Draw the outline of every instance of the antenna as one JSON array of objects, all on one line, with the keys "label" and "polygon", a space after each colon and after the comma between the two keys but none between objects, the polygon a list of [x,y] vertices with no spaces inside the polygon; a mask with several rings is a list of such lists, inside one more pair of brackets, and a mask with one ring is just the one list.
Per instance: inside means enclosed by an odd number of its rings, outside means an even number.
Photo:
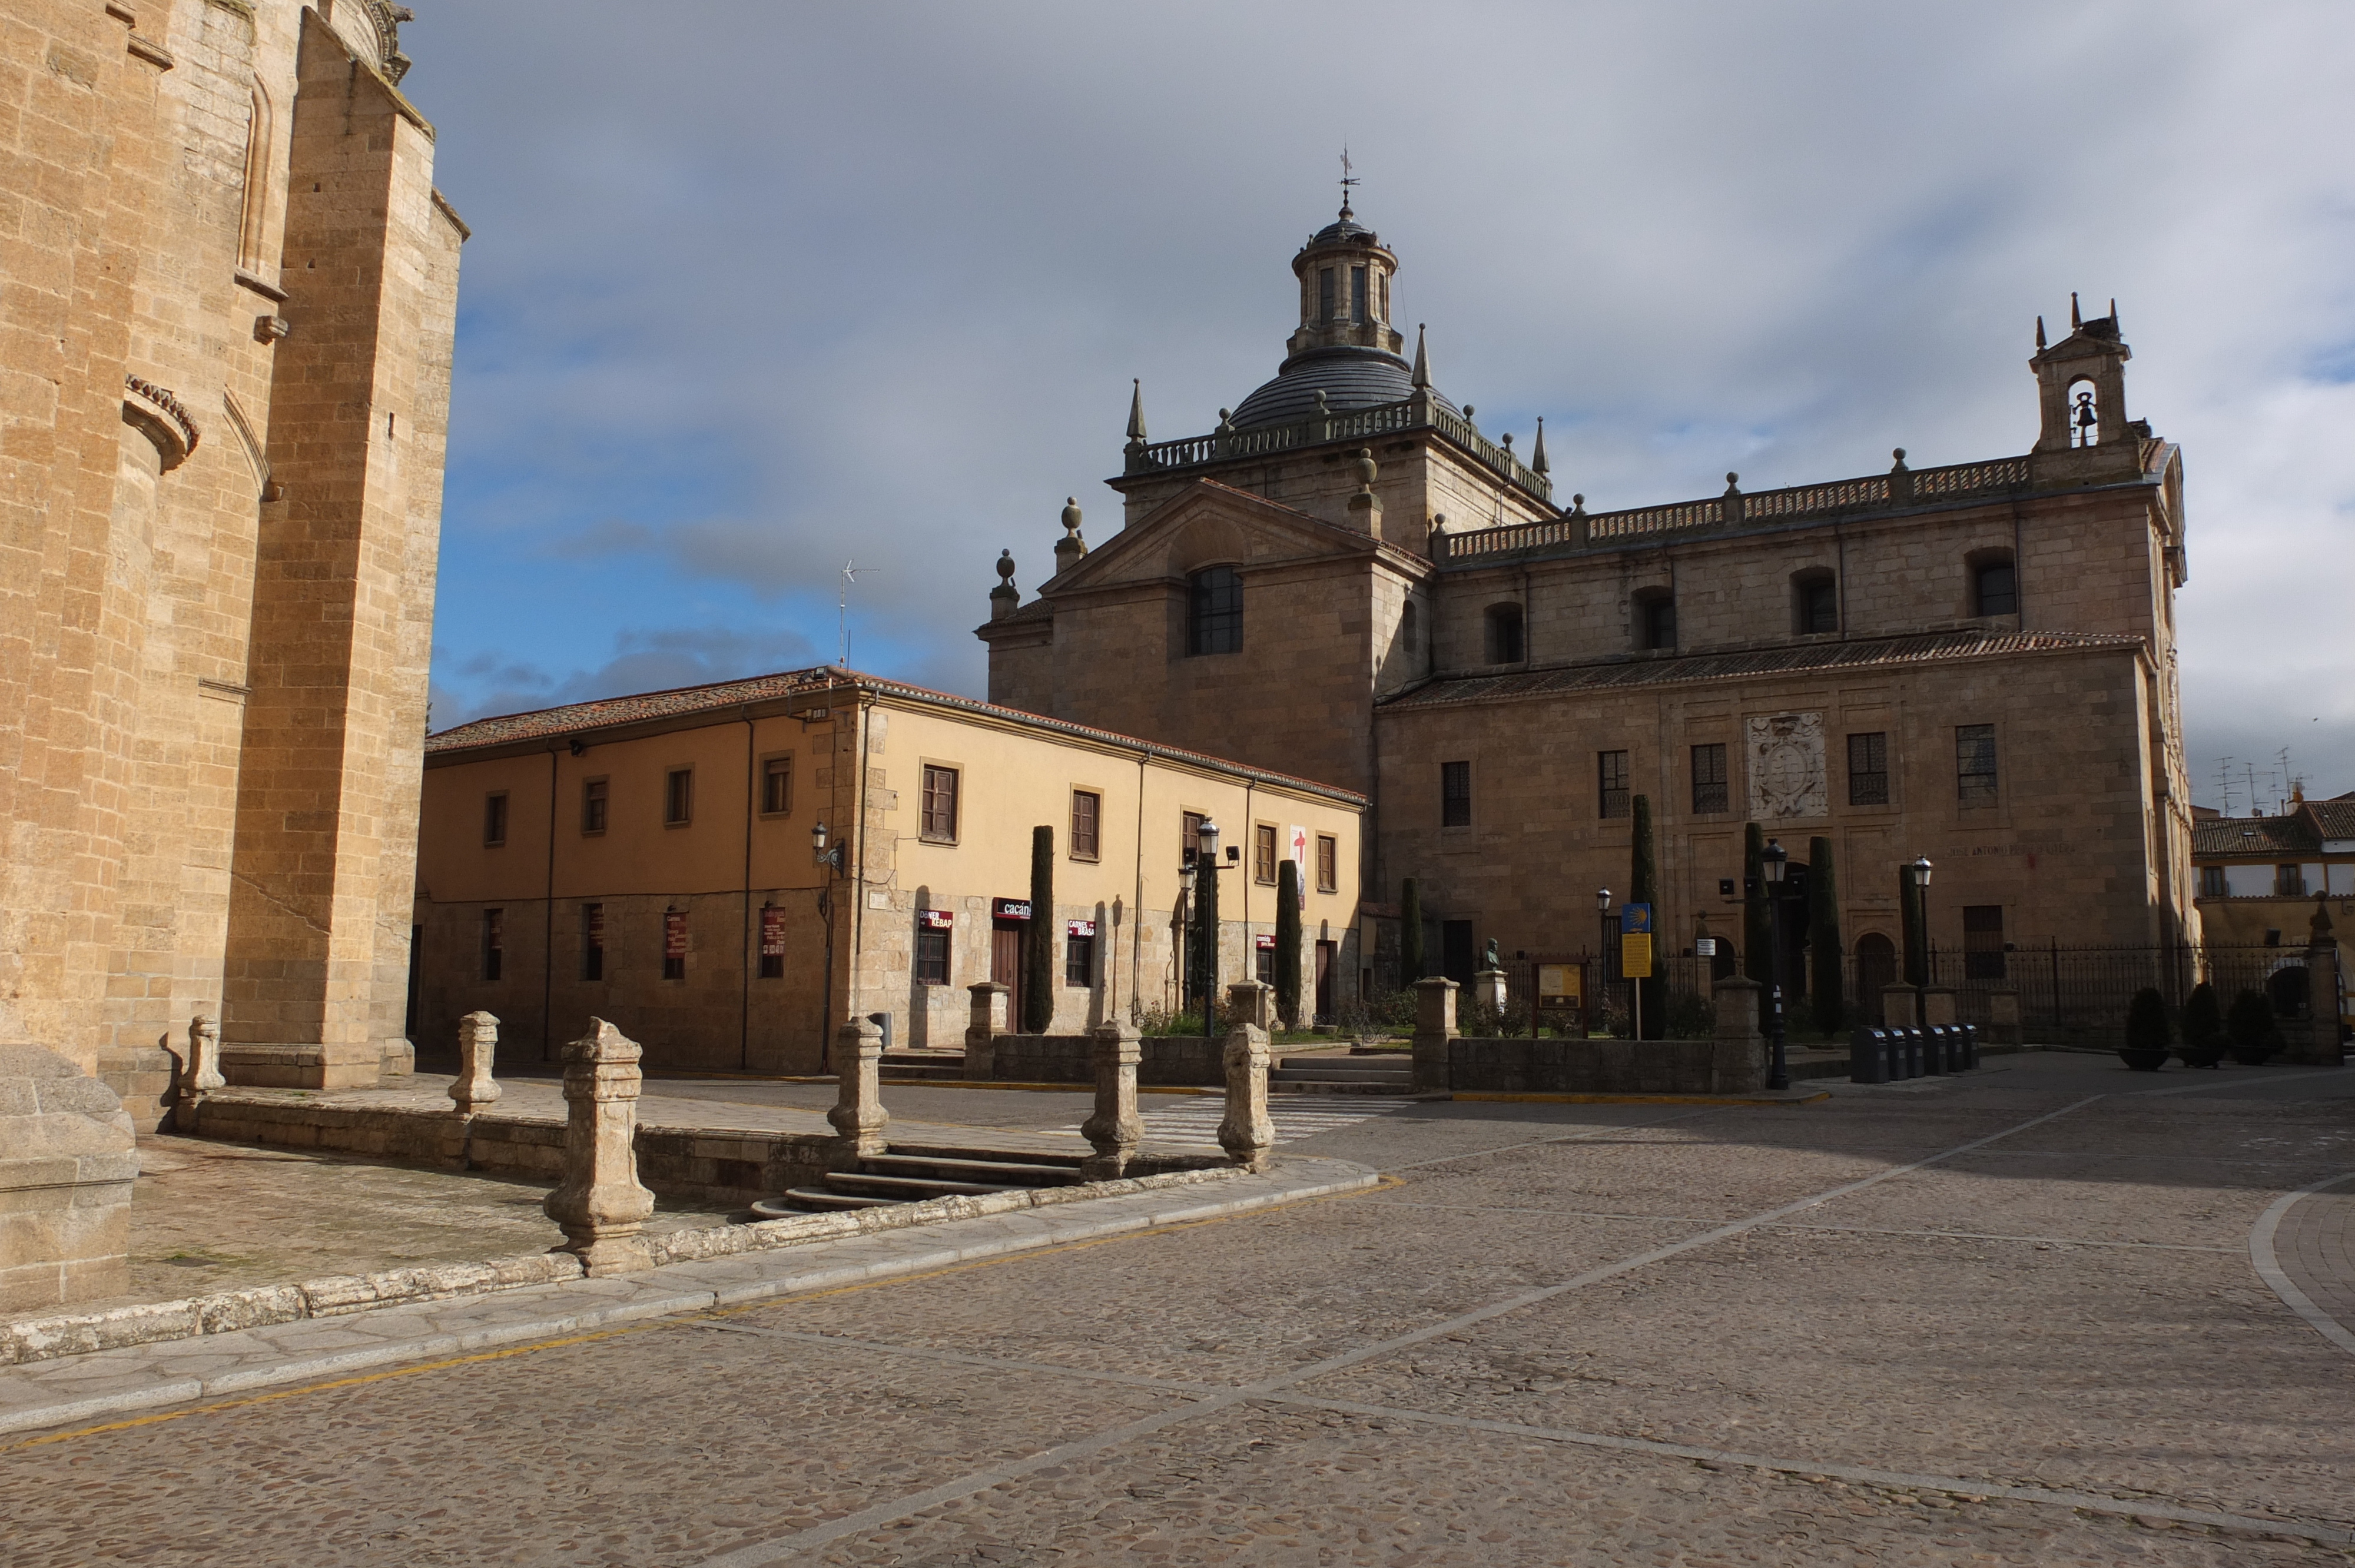
[{"label": "antenna", "polygon": [[2229,817],[2232,814],[2231,768],[2234,760],[2229,755],[2218,758],[2219,774],[2219,788],[2222,800],[2221,810],[2222,816]]},{"label": "antenna", "polygon": [[847,603],[848,591],[858,575],[874,573],[884,569],[876,567],[857,567],[854,561],[847,560],[841,571],[838,590],[838,661],[841,667],[847,669],[848,638],[847,625]]}]

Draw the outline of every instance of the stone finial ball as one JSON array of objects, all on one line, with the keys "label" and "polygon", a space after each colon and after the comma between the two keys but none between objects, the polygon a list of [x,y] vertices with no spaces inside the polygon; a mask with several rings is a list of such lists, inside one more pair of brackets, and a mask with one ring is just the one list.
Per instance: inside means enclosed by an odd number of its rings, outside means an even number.
[{"label": "stone finial ball", "polygon": [[1726,475],[1728,484],[1733,484],[1737,482],[1739,478],[1738,472],[1729,471]]},{"label": "stone finial ball", "polygon": [[1077,534],[1082,523],[1082,513],[1075,497],[1067,497],[1067,503],[1060,514],[1060,520],[1067,532]]},{"label": "stone finial ball", "polygon": [[1000,556],[996,564],[996,573],[1002,580],[1009,584],[1017,569],[1016,564],[1010,555],[1010,549],[1002,549]]},{"label": "stone finial ball", "polygon": [[1895,461],[1902,462],[1906,459],[1906,450],[1902,447],[1892,448],[1892,455]]},{"label": "stone finial ball", "polygon": [[1369,489],[1373,483],[1379,471],[1369,448],[1360,448],[1357,454],[1357,469],[1362,486]]}]

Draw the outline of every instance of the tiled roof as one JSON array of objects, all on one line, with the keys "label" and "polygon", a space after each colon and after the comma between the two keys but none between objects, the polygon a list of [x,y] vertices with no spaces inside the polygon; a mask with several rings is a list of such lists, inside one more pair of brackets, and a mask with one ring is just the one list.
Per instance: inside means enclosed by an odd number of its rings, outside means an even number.
[{"label": "tiled roof", "polygon": [[2048,652],[2132,649],[2141,645],[2141,639],[2126,634],[2026,632],[1995,635],[1961,631],[1834,642],[1815,642],[1663,659],[1639,658],[1495,675],[1440,678],[1387,702],[1384,708],[1403,709],[1542,696],[1593,690],[1915,664]]},{"label": "tiled roof", "polygon": [[2330,840],[2355,839],[2355,797],[2343,796],[2328,800],[2305,802],[2305,808],[2319,837]]},{"label": "tiled roof", "polygon": [[2193,853],[2196,860],[2223,860],[2251,857],[2272,858],[2279,854],[2310,853],[2318,852],[2318,844],[2303,818],[2294,815],[2272,817],[2241,818],[2227,817],[2193,823]]},{"label": "tiled roof", "polygon": [[1269,784],[1305,790],[1361,807],[1364,796],[1332,785],[1259,768],[1228,759],[888,679],[839,666],[821,666],[745,679],[600,700],[474,721],[428,737],[424,749],[431,756],[558,736],[589,736],[594,731],[666,718],[682,718],[832,689],[852,688],[988,717],[1200,767]]}]

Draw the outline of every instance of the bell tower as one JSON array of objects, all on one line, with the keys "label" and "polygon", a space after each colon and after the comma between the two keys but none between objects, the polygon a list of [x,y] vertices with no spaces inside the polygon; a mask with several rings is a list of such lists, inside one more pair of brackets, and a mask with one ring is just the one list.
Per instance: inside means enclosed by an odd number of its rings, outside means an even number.
[{"label": "bell tower", "polygon": [[2139,440],[2150,434],[2147,426],[2127,418],[2123,367],[2132,352],[2122,337],[2115,301],[2107,316],[2084,320],[2073,292],[2071,334],[2048,347],[2041,316],[2037,327],[2038,351],[2029,363],[2039,382],[2041,426],[2033,454],[2041,476],[2088,483],[2131,476],[2140,472]]}]

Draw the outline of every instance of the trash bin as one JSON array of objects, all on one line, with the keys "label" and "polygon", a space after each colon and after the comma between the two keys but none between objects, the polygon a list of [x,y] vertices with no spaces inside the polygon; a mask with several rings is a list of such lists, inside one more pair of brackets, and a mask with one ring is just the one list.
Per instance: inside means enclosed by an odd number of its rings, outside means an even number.
[{"label": "trash bin", "polygon": [[1851,1033],[1851,1082],[1861,1084],[1881,1084],[1891,1081],[1889,1039],[1885,1030],[1859,1026]]}]

